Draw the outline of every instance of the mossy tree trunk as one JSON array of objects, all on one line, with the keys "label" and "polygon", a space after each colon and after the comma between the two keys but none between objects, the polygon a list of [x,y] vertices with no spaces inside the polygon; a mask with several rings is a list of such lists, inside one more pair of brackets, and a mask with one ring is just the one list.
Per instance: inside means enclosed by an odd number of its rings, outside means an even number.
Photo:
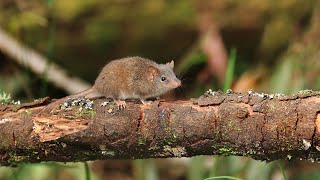
[{"label": "mossy tree trunk", "polygon": [[247,93],[239,93],[229,92],[225,94],[218,92],[209,92],[197,99],[183,101],[167,102],[156,101],[150,106],[128,102],[127,110],[119,111],[113,102],[103,103],[106,99],[98,99],[93,101],[92,110],[85,102],[65,108],[48,109],[49,98],[21,105],[0,105],[0,111],[0,164],[6,166],[14,166],[21,162],[61,161],[66,162],[105,159],[127,159],[150,158],[185,157],[200,155],[228,155],[249,156],[255,159],[271,161],[278,159],[303,159],[318,160],[320,156],[320,132],[319,128],[320,120],[320,92],[304,91],[292,96],[258,94],[251,91]]}]

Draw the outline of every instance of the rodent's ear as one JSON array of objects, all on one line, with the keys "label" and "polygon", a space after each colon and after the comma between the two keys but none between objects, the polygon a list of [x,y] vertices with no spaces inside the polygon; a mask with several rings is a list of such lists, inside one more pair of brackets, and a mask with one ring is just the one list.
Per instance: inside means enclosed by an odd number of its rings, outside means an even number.
[{"label": "rodent's ear", "polygon": [[151,81],[155,79],[155,78],[159,73],[159,69],[155,67],[151,66],[150,65],[147,69],[146,76],[147,74],[147,79]]},{"label": "rodent's ear", "polygon": [[166,65],[172,69],[174,68],[174,61],[173,60],[170,62],[166,63]]}]

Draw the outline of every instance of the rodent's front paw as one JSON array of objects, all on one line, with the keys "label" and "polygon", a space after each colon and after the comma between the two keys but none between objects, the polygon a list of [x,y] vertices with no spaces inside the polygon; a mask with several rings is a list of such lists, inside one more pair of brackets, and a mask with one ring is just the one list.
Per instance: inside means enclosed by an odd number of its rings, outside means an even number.
[{"label": "rodent's front paw", "polygon": [[114,101],[117,105],[118,106],[118,110],[122,110],[126,109],[126,102],[122,100],[114,100]]}]

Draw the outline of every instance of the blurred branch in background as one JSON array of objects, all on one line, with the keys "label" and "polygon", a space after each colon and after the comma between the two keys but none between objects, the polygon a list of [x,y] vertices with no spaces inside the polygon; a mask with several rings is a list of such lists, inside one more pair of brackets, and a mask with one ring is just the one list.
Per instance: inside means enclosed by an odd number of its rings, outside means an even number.
[{"label": "blurred branch in background", "polygon": [[66,71],[57,65],[53,63],[48,64],[48,59],[37,52],[21,44],[0,28],[0,51],[2,52],[22,66],[28,68],[36,74],[41,75],[45,73],[49,82],[51,82],[61,89],[63,89],[70,94],[73,94],[89,88],[91,88],[89,84],[78,78],[69,76]]}]

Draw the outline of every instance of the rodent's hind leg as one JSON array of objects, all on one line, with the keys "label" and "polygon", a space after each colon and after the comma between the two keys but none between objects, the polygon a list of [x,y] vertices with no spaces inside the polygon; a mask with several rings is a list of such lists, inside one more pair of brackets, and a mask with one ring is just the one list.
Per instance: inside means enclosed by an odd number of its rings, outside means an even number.
[{"label": "rodent's hind leg", "polygon": [[91,100],[95,100],[101,98],[101,97],[105,97],[105,96],[98,92],[94,89],[93,90],[84,96],[86,98]]},{"label": "rodent's hind leg", "polygon": [[105,96],[101,95],[99,96],[97,96],[89,97],[86,96],[84,97],[90,100],[96,100],[102,98],[107,98]]},{"label": "rodent's hind leg", "polygon": [[114,101],[117,105],[119,110],[124,110],[126,107],[126,102],[124,100],[114,99]]},{"label": "rodent's hind leg", "polygon": [[140,99],[141,102],[145,105],[150,105],[154,102],[152,101],[148,101],[145,99]]}]

